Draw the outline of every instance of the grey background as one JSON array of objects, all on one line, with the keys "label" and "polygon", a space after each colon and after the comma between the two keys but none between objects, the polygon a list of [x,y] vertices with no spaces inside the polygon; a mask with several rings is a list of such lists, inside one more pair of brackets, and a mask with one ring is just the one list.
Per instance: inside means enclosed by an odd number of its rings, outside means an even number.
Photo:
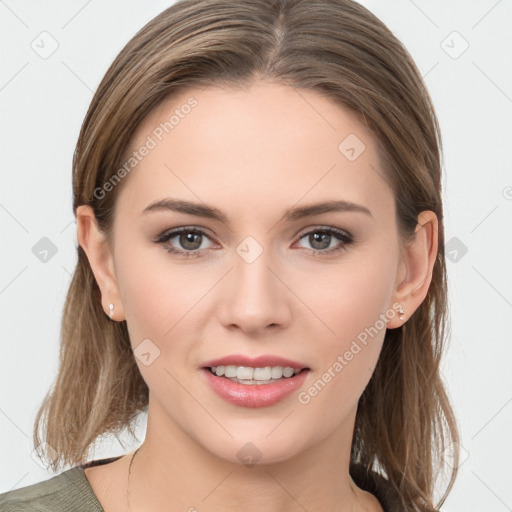
[{"label": "grey background", "polygon": [[[385,22],[410,51],[426,81],[439,116],[444,142],[444,198],[452,328],[450,344],[443,365],[443,372],[461,429],[462,457],[458,480],[442,512],[512,511],[510,476],[512,409],[511,343],[512,283],[510,267],[512,260],[512,174],[511,170],[512,132],[511,1],[396,0],[385,2],[368,0],[361,2]],[[115,56],[140,27],[168,6],[171,2],[93,1],[47,2],[0,0],[0,43],[3,51],[0,72],[0,138],[1,142],[0,203],[1,248],[0,259],[0,493],[52,477],[32,457],[32,429],[35,412],[57,371],[60,313],[75,261],[76,226],[71,207],[71,160],[79,129],[94,91]],[[137,444],[122,448],[116,440],[106,439],[94,451],[95,458],[124,454]],[[145,430],[145,417],[138,422],[141,441]]]}]

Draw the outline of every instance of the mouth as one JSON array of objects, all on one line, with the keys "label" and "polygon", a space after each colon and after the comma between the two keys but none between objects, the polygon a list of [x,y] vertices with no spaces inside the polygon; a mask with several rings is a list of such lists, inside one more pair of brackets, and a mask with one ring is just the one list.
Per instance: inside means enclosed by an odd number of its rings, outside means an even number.
[{"label": "mouth", "polygon": [[290,379],[303,372],[307,372],[310,368],[295,368],[288,366],[273,366],[257,367],[230,365],[219,365],[203,367],[212,374],[236,383],[248,385],[261,385],[274,383]]},{"label": "mouth", "polygon": [[306,367],[278,366],[244,366],[232,364],[228,365],[209,365],[201,368],[201,372],[204,378],[204,382],[220,397],[226,401],[236,406],[251,408],[267,407],[278,403],[298,390],[305,384],[310,368]]},{"label": "mouth", "polygon": [[301,362],[275,355],[269,354],[252,357],[241,354],[234,354],[204,362],[201,366],[201,372],[204,376],[205,382],[216,394],[228,402],[237,406],[253,408],[270,406],[276,404],[300,389],[305,383],[311,368]]}]

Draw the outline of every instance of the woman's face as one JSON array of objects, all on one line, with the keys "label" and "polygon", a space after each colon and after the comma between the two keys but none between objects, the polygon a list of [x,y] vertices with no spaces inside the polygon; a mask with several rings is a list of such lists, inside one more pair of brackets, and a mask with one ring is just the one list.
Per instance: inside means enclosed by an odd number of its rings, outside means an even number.
[{"label": "woman's face", "polygon": [[[112,251],[116,280],[122,304],[116,304],[116,313],[126,319],[138,366],[150,390],[149,419],[163,430],[176,427],[203,448],[223,459],[238,462],[246,455],[262,463],[287,460],[324,440],[352,436],[356,406],[378,360],[388,320],[396,317],[395,291],[402,274],[393,192],[383,178],[375,142],[368,130],[353,114],[317,93],[261,82],[246,90],[203,89],[190,91],[159,106],[139,126],[127,156],[139,161],[123,182],[116,205]],[[273,356],[289,359],[308,369],[294,377],[298,382],[285,397],[280,391],[292,381],[279,381],[274,399],[267,403],[264,385],[236,384],[221,376],[215,377],[204,368],[209,361],[230,356],[253,358]],[[341,201],[359,205],[353,208],[321,209],[306,216],[311,205]],[[153,204],[167,201],[192,202],[188,213]],[[218,393],[211,384],[212,380],[227,387],[228,399]],[[219,219],[204,214],[207,208],[219,213]],[[165,234],[185,227],[183,234]]]}]

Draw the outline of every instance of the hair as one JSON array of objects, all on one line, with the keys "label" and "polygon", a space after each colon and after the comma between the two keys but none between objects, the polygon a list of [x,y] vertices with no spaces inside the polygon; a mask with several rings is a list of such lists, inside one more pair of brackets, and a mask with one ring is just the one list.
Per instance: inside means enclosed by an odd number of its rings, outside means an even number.
[{"label": "hair", "polygon": [[[139,124],[157,105],[183,91],[210,86],[247,88],[259,80],[315,91],[353,112],[367,126],[375,138],[383,164],[383,174],[394,191],[397,224],[401,242],[412,238],[421,211],[432,210],[438,218],[438,250],[426,298],[404,325],[387,331],[376,368],[359,400],[352,443],[351,460],[385,476],[401,498],[403,510],[434,511],[435,483],[442,468],[448,467],[449,481],[439,504],[443,504],[454,483],[458,464],[458,426],[441,377],[440,364],[448,328],[448,307],[441,184],[441,134],[432,102],[419,70],[403,45],[377,17],[353,0],[180,0],[150,21],[125,46],[108,69],[93,98],[81,128],[73,158],[73,212],[80,205],[91,205],[101,231],[111,237],[116,198],[126,179],[107,194],[96,194],[98,188],[111,181]],[[34,428],[34,445],[46,442],[39,451],[55,472],[61,465],[83,463],[97,437],[132,429],[133,420],[148,407],[149,390],[137,367],[130,344],[126,321],[112,322],[101,306],[101,295],[84,250],[77,244],[78,259],[63,309],[58,375],[37,412]],[[452,444],[452,466],[443,461],[450,440]]]}]

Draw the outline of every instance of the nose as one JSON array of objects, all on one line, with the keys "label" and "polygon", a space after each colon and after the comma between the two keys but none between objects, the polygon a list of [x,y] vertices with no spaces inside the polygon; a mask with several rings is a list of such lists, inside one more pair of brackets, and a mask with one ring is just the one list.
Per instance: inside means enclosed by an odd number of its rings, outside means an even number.
[{"label": "nose", "polygon": [[267,334],[269,327],[273,330],[286,327],[290,323],[291,313],[291,307],[290,300],[293,295],[284,283],[275,262],[270,256],[270,251],[265,250],[253,261],[245,259],[236,252],[233,258],[233,268],[228,274],[219,304],[218,313],[221,321],[226,328],[231,329],[238,328],[248,335],[255,336],[259,334]]}]

